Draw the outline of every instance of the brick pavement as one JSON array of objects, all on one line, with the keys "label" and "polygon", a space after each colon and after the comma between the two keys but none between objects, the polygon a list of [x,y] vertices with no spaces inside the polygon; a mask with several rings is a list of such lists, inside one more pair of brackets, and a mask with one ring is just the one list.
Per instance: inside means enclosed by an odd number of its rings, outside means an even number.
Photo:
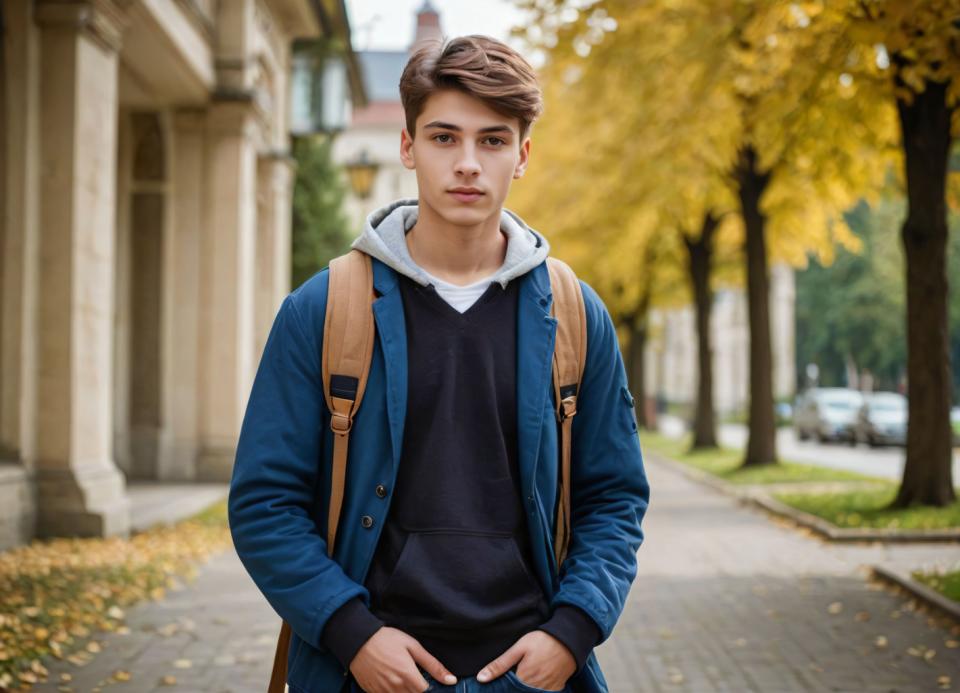
[{"label": "brick pavement", "polygon": [[[868,583],[862,566],[877,562],[902,568],[960,562],[960,547],[953,545],[832,545],[772,520],[763,513],[688,480],[649,457],[647,465],[652,487],[651,507],[645,522],[647,538],[641,550],[639,574],[614,635],[596,651],[613,693],[676,691],[747,691],[782,692],[803,691],[898,692],[939,690],[938,677],[951,676],[951,690],[960,690],[960,647],[948,647],[960,639],[960,629],[915,610],[910,600]],[[66,690],[92,692],[118,668],[131,672],[130,682],[108,682],[103,691],[263,692],[268,677],[279,621],[250,580],[232,551],[213,557],[190,587],[128,611],[129,635],[113,634],[99,639],[104,651],[82,669],[63,662],[47,663],[54,683],[63,671],[74,677]],[[163,676],[176,676],[175,687],[161,685]],[[57,690],[52,682],[40,690]]]}]

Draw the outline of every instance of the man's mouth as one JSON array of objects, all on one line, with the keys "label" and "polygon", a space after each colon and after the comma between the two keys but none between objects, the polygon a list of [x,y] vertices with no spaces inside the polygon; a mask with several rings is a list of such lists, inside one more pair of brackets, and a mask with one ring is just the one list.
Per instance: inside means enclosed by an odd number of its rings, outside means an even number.
[{"label": "man's mouth", "polygon": [[464,188],[456,188],[448,191],[448,193],[454,196],[459,202],[468,203],[474,202],[484,196],[484,193],[476,189]]}]

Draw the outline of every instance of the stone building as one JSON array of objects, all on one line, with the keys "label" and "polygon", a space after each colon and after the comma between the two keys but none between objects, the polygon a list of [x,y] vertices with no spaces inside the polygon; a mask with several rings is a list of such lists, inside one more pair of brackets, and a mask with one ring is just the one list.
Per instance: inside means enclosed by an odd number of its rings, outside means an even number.
[{"label": "stone building", "polygon": [[130,524],[128,481],[229,480],[239,428],[258,358],[279,303],[289,290],[291,197],[294,172],[289,153],[290,65],[294,39],[328,39],[349,50],[349,29],[343,0],[0,0],[0,250],[0,549],[38,536],[127,534]]}]

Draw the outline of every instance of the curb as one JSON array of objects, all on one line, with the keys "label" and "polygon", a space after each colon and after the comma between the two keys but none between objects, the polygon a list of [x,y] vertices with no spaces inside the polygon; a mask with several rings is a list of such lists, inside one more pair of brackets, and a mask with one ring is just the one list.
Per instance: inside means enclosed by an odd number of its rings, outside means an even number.
[{"label": "curb", "polygon": [[737,499],[742,503],[752,505],[771,514],[790,520],[796,524],[812,531],[825,539],[837,542],[884,542],[891,543],[960,542],[960,528],[924,530],[907,530],[868,528],[855,529],[839,527],[817,516],[798,510],[775,499],[768,493],[755,487],[740,487],[717,478],[713,475],[652,451],[652,457],[691,480],[707,486],[719,492]]},{"label": "curb", "polygon": [[796,509],[766,495],[751,495],[747,500],[754,505],[768,512],[788,519],[832,541],[841,542],[866,542],[877,541],[891,543],[949,542],[960,542],[960,529],[902,530],[874,528],[855,529],[838,527],[824,519]]},{"label": "curb", "polygon": [[875,565],[870,567],[873,577],[887,583],[895,585],[903,589],[922,602],[943,613],[956,621],[960,622],[960,603],[956,602],[915,580],[909,574],[893,569]]}]

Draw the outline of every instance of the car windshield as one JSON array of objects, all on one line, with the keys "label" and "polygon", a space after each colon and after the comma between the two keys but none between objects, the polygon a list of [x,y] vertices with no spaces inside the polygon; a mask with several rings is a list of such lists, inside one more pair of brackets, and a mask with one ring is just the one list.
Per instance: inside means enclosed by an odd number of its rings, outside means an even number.
[{"label": "car windshield", "polygon": [[900,412],[905,410],[906,406],[906,399],[901,397],[873,397],[870,402],[870,406],[874,411],[889,412]]},{"label": "car windshield", "polygon": [[837,395],[824,397],[821,401],[826,408],[838,411],[850,411],[858,407],[860,403],[857,398],[846,396],[838,396]]}]

